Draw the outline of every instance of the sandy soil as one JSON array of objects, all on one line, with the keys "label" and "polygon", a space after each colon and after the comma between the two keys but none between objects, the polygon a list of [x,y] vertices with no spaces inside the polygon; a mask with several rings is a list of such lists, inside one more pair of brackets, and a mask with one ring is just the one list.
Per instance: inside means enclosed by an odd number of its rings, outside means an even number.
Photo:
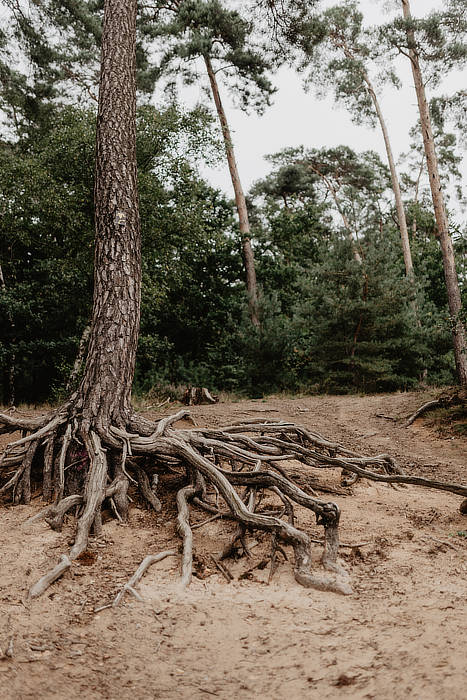
[{"label": "sandy soil", "polygon": [[[323,698],[460,699],[466,698],[467,632],[467,518],[459,513],[460,497],[413,487],[398,490],[361,481],[348,493],[331,496],[342,508],[341,541],[366,545],[342,551],[345,563],[351,574],[355,591],[351,597],[302,589],[294,580],[290,561],[282,563],[268,586],[268,569],[254,571],[249,578],[237,578],[268,552],[268,539],[254,538],[253,561],[228,562],[235,579],[229,585],[216,569],[209,555],[219,553],[233,527],[228,521],[216,521],[194,531],[197,575],[187,593],[178,591],[179,556],[166,559],[150,569],[137,588],[146,601],[145,605],[127,596],[119,608],[94,611],[109,602],[147,554],[179,546],[175,531],[174,482],[164,492],[164,513],[155,516],[134,503],[129,527],[110,521],[105,525],[103,540],[91,543],[89,555],[37,602],[25,603],[25,590],[67,550],[72,524],[57,534],[40,522],[26,527],[23,522],[42,506],[38,497],[31,506],[6,507],[0,510],[1,566],[0,591],[0,650],[12,653],[0,659],[0,699],[19,700],[76,698],[116,700],[177,699]],[[398,394],[389,396],[282,398],[192,408],[197,424],[220,425],[242,417],[290,418],[365,453],[391,452],[409,472],[466,482],[466,439],[440,439],[419,421],[407,430],[391,419],[409,414],[421,402],[420,395]],[[306,511],[298,510],[299,524],[317,537],[322,534]],[[339,474],[327,472],[320,482],[339,491]],[[204,521],[206,514],[193,510],[193,523]]]}]

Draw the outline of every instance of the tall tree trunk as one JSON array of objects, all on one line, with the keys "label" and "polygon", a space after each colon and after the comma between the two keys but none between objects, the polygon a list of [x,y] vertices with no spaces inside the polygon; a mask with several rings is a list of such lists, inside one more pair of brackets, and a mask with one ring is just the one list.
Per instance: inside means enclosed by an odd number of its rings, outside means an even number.
[{"label": "tall tree trunk", "polygon": [[235,196],[236,205],[239,219],[239,225],[242,241],[242,248],[246,278],[246,282],[249,300],[249,308],[251,321],[255,326],[259,327],[257,283],[254,257],[250,237],[250,227],[246,202],[241,183],[236,162],[234,150],[229,127],[221,99],[215,74],[209,56],[205,55],[204,58],[213,96],[223,135],[228,164]]},{"label": "tall tree trunk", "polygon": [[[419,109],[423,140],[435,216],[442,254],[444,273],[451,319],[454,351],[457,373],[461,385],[467,385],[467,343],[465,327],[461,319],[462,305],[452,242],[449,231],[446,211],[441,184],[431,122],[415,40],[414,31],[407,26],[407,35],[412,71]],[[411,20],[409,0],[401,0],[404,19]]]},{"label": "tall tree trunk", "polygon": [[388,162],[390,171],[392,187],[394,195],[398,222],[405,266],[406,277],[414,277],[412,258],[406,217],[394,158],[387,128],[379,102],[372,84],[367,74],[363,72],[363,78],[367,86],[369,94],[373,102],[383,135]]},{"label": "tall tree trunk", "polygon": [[[394,195],[398,223],[405,267],[406,277],[414,283],[414,271],[406,216],[404,207],[393,153],[385,120],[375,91],[367,73],[364,71],[362,75],[373,103],[382,132],[390,171],[392,188]],[[417,326],[421,328],[421,323],[419,310],[415,297],[410,300],[410,304],[415,316]],[[421,375],[425,378],[427,373],[426,368]]]},{"label": "tall tree trunk", "polygon": [[[398,221],[406,273],[406,277],[413,277],[413,265],[406,217],[401,194],[400,186],[391,145],[387,128],[378,98],[368,74],[363,68],[361,75],[374,106],[377,117],[382,131],[391,177],[391,182],[395,200]],[[340,38],[334,37],[334,45],[343,51],[346,57],[355,62],[355,56],[345,41]]]},{"label": "tall tree trunk", "polygon": [[89,349],[83,378],[77,393],[77,409],[83,416],[82,430],[92,426],[101,430],[111,424],[121,426],[129,419],[131,395],[140,318],[141,260],[141,247],[137,189],[135,109],[136,105],[135,72],[136,0],[105,0],[98,110],[95,191],[95,211],[96,227],[93,308]]}]

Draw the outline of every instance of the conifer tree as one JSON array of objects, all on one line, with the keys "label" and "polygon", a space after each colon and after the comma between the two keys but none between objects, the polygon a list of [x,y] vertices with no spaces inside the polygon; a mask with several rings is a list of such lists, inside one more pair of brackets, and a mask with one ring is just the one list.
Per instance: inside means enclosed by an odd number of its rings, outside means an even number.
[{"label": "conifer tree", "polygon": [[[359,236],[363,234],[365,227],[375,226],[375,217],[389,183],[388,171],[376,153],[369,151],[359,154],[346,146],[339,146],[332,148],[313,149],[297,148],[288,148],[267,158],[275,167],[275,171],[269,179],[270,187],[275,180],[284,184],[289,180],[296,194],[299,186],[309,193],[322,191],[322,201],[330,200],[343,225],[343,229],[350,244],[354,259],[359,264],[363,263],[359,249]],[[256,193],[267,184],[259,182],[255,188]]]},{"label": "conifer tree", "polygon": [[[121,520],[128,519],[129,497],[128,455],[153,458],[133,465],[134,477],[148,503],[158,512],[162,509],[146,470],[153,476],[155,464],[183,466],[189,482],[177,492],[178,529],[183,539],[182,586],[188,585],[192,575],[192,535],[189,523],[189,501],[196,497],[207,509],[213,507],[206,501],[207,481],[215,487],[241,525],[241,535],[235,534],[233,542],[244,535],[245,528],[266,530],[295,549],[295,579],[303,586],[351,594],[348,575],[337,561],[339,507],[307,495],[290,480],[271,471],[229,471],[220,466],[221,455],[234,457],[250,467],[288,455],[293,446],[308,442],[328,457],[329,442],[311,434],[306,438],[299,426],[270,423],[266,430],[279,438],[280,445],[269,445],[247,438],[242,432],[258,433],[258,423],[243,424],[239,430],[189,431],[173,429],[174,424],[189,413],[185,410],[155,423],[136,414],[130,405],[141,309],[141,251],[136,162],[136,0],[105,0],[96,147],[94,296],[89,349],[84,374],[79,387],[60,408],[45,416],[24,419],[0,413],[0,433],[23,432],[23,436],[8,445],[0,459],[0,496],[12,490],[14,503],[30,503],[32,483],[41,482],[45,500],[55,502],[41,513],[55,529],[60,530],[66,513],[72,508],[79,507],[75,538],[69,554],[30,588],[29,598],[39,597],[86,549],[91,529],[100,536],[102,528],[101,507],[105,499],[112,499]],[[311,537],[280,518],[255,512],[246,505],[233,486],[273,489],[284,500],[291,499],[312,510],[325,530],[324,566],[334,573],[331,578],[311,571]],[[140,576],[152,562],[176,553],[171,551],[146,558]],[[345,459],[349,453],[336,445],[333,451],[333,466],[340,453]],[[297,453],[298,460],[309,459]]]},{"label": "conifer tree", "polygon": [[[406,218],[399,180],[387,125],[384,116],[375,81],[370,77],[370,67],[376,54],[371,32],[363,28],[363,16],[354,0],[347,0],[341,4],[328,8],[319,15],[315,14],[310,16],[307,8],[303,9],[292,24],[291,38],[302,49],[301,68],[307,71],[307,82],[315,85],[320,95],[328,88],[333,90],[336,101],[344,103],[349,110],[354,120],[358,122],[367,121],[372,125],[379,124],[383,137],[391,179],[404,259],[406,276],[413,277],[413,266]],[[397,84],[397,79],[393,72],[385,66],[384,81]],[[383,80],[380,74],[378,82]]]},{"label": "conifer tree", "polygon": [[455,0],[448,5],[448,10],[443,13],[432,13],[429,17],[418,20],[412,17],[409,0],[401,0],[403,19],[395,22],[385,28],[382,33],[388,44],[407,56],[410,61],[420,117],[420,121],[433,205],[437,227],[437,235],[442,253],[444,272],[451,322],[455,360],[459,381],[462,386],[467,385],[467,338],[465,326],[462,317],[462,304],[452,241],[449,231],[449,223],[443,193],[443,188],[440,175],[431,119],[422,70],[422,61],[425,62],[427,73],[433,82],[440,79],[441,74],[454,66],[463,65],[467,60],[467,45],[465,41],[467,30],[466,16],[461,14]]},{"label": "conifer tree", "polygon": [[251,320],[255,326],[259,326],[258,297],[256,275],[247,206],[238,170],[230,128],[220,93],[218,75],[222,74],[227,81],[234,97],[245,110],[253,107],[260,111],[264,108],[273,89],[267,75],[270,65],[264,53],[252,42],[253,24],[236,10],[227,9],[220,0],[177,0],[172,3],[166,3],[162,0],[155,5],[160,9],[154,14],[149,10],[142,22],[142,28],[146,35],[154,39],[163,38],[161,70],[180,76],[189,84],[200,78],[197,72],[197,61],[201,60],[204,64],[223,135],[225,148],[238,214]]}]

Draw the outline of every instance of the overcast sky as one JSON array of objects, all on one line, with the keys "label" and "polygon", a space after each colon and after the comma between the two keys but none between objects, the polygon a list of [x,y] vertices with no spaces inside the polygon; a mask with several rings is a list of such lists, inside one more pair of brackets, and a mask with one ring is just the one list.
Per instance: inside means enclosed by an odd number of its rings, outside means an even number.
[{"label": "overcast sky", "polygon": [[[269,165],[263,157],[287,146],[329,147],[341,144],[348,145],[356,150],[374,149],[385,159],[384,145],[380,131],[353,124],[345,108],[335,105],[332,99],[318,100],[313,93],[304,91],[301,77],[289,69],[283,68],[275,75],[274,82],[278,89],[272,106],[261,117],[254,114],[247,115],[233,106],[226,90],[221,87],[223,99],[232,131],[239,169],[244,188],[246,192],[253,182],[267,174]],[[408,59],[401,59],[399,74],[404,84],[402,90],[387,90],[382,97],[382,105],[396,157],[409,148],[409,130],[415,123],[417,118],[415,93]],[[361,0],[360,7],[368,24],[387,21],[390,15],[383,9],[389,5],[398,11],[401,3],[384,0]],[[212,183],[230,195],[232,191],[227,165],[213,170],[205,170],[204,173]],[[432,9],[441,8],[443,4],[442,0],[411,0],[412,15],[424,15]],[[449,77],[442,87],[442,91],[447,93],[465,87],[467,77],[459,73]],[[191,91],[191,98],[203,102],[207,99],[200,88],[198,93]]]}]

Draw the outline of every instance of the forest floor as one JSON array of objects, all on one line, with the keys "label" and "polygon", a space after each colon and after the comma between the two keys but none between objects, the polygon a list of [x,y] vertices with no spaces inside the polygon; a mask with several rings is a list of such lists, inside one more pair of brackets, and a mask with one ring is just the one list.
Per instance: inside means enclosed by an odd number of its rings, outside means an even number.
[{"label": "forest floor", "polygon": [[[25,527],[23,522],[42,507],[39,496],[30,505],[0,508],[0,650],[12,652],[0,659],[0,700],[61,700],[67,698],[119,700],[232,699],[370,698],[459,700],[466,698],[467,642],[467,517],[459,514],[460,496],[414,487],[396,489],[362,480],[340,495],[322,495],[342,506],[341,541],[365,545],[341,551],[356,591],[349,597],[301,588],[294,580],[291,561],[282,563],[268,586],[268,567],[239,577],[268,554],[269,540],[253,536],[252,560],[227,561],[235,579],[229,584],[216,569],[209,555],[218,555],[232,530],[232,522],[219,520],[194,530],[196,578],[183,594],[178,589],[179,557],[166,558],[148,571],[137,588],[145,601],[143,605],[127,594],[119,607],[94,610],[110,602],[146,554],[180,546],[175,530],[174,477],[161,494],[164,510],[157,516],[133,503],[128,526],[109,520],[104,527],[104,539],[91,543],[89,555],[81,560],[41,598],[30,603],[24,600],[29,585],[50,568],[69,547],[71,522],[58,534],[41,521]],[[441,436],[421,418],[406,430],[400,422],[426,400],[422,394],[403,393],[390,395],[278,398],[192,407],[192,415],[199,425],[218,426],[235,420],[257,418],[293,420],[365,454],[390,452],[409,473],[467,483],[467,437]],[[323,536],[310,512],[298,508],[298,524],[316,537]],[[339,472],[319,472],[319,483],[341,492]],[[192,523],[205,521],[206,514],[193,508]],[[301,467],[305,479],[315,477],[309,468]],[[318,560],[322,548],[317,544],[314,553]]]}]

